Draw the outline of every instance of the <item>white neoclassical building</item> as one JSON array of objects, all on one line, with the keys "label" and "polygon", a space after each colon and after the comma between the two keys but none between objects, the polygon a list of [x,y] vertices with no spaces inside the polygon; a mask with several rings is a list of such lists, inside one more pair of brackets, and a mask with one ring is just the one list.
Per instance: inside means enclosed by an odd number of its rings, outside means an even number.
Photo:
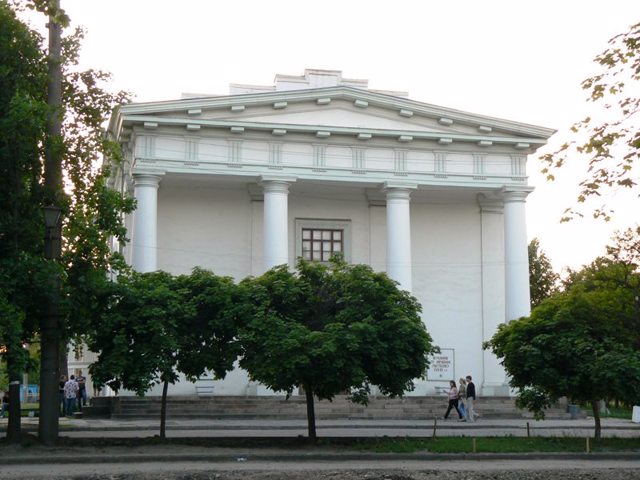
[{"label": "white neoclassical building", "polygon": [[[124,146],[126,162],[113,173],[111,187],[135,195],[139,208],[126,220],[132,242],[121,248],[128,261],[139,271],[165,270],[176,274],[187,273],[197,265],[238,280],[284,263],[293,266],[298,256],[323,261],[339,250],[349,262],[368,264],[397,280],[402,288],[411,291],[423,305],[423,320],[441,351],[425,381],[418,381],[414,395],[430,394],[450,380],[470,373],[485,396],[507,393],[505,374],[495,357],[482,350],[482,342],[490,338],[499,324],[529,313],[529,293],[525,201],[532,188],[527,184],[526,159],[554,133],[551,129],[470,113],[410,100],[407,93],[369,90],[367,80],[344,79],[339,71],[306,70],[303,76],[277,75],[273,86],[232,85],[229,96],[186,96],[180,100],[123,105],[111,119],[110,134]],[[268,394],[260,385],[252,385],[243,371],[237,370],[215,384],[215,394]],[[173,393],[196,393],[196,385],[184,381],[173,387]]]}]

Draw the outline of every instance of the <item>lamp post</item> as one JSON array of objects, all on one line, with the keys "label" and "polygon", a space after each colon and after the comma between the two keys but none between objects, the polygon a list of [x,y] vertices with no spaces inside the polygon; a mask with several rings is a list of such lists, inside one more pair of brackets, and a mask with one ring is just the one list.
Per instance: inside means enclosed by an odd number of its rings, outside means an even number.
[{"label": "lamp post", "polygon": [[[60,337],[59,306],[60,296],[60,280],[57,272],[53,271],[49,278],[49,285],[45,313],[40,323],[41,347],[40,396],[39,435],[41,440],[46,444],[54,444],[59,434],[58,419],[60,410],[58,394]],[[45,227],[44,257],[49,260],[58,261],[61,255],[61,234],[62,228],[61,215],[62,211],[59,207],[51,205],[43,207]]]},{"label": "lamp post", "polygon": [[62,210],[56,206],[51,205],[43,207],[45,227],[46,229],[45,238],[45,258],[50,259],[58,259],[60,255],[60,237],[59,232],[56,232],[56,228],[60,225],[60,219]]}]

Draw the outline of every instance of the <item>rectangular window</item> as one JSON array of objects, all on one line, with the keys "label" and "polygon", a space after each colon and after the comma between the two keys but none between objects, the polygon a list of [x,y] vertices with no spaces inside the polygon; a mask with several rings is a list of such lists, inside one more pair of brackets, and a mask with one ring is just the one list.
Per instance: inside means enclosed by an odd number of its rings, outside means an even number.
[{"label": "rectangular window", "polygon": [[343,230],[339,229],[326,229],[302,228],[302,256],[305,260],[309,260],[325,262],[329,261],[332,254],[337,253],[344,254],[343,245]]},{"label": "rectangular window", "polygon": [[295,219],[296,257],[301,257],[306,260],[311,261],[328,262],[333,254],[340,253],[347,262],[351,262],[351,238],[351,222],[348,220],[335,220],[301,219]]}]

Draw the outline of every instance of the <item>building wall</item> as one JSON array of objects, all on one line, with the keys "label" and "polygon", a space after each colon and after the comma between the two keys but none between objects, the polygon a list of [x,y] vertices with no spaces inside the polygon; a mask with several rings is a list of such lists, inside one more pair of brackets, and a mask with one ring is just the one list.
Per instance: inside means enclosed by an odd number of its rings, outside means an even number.
[{"label": "building wall", "polygon": [[[475,201],[442,203],[429,202],[415,193],[411,206],[413,275],[413,292],[423,306],[423,320],[435,343],[444,349],[454,349],[455,378],[471,373],[480,385],[484,376],[481,344],[484,339],[483,316],[482,225],[479,207]],[[175,274],[187,273],[195,266],[209,268],[217,274],[233,276],[237,281],[249,275],[260,275],[262,267],[262,202],[251,197],[247,184],[187,188],[160,184],[158,205],[159,245],[158,267]],[[289,196],[289,263],[294,264],[296,238],[295,219],[350,221],[351,262],[370,264],[375,270],[384,271],[386,260],[386,207],[369,204],[365,189],[328,186],[294,185]],[[245,372],[234,370],[225,380],[215,382],[215,394],[243,395],[269,392],[262,387],[250,384]],[[415,395],[434,393],[434,387],[447,385],[445,380],[435,381],[417,381]],[[170,388],[173,394],[195,394],[195,384],[182,381]],[[499,230],[484,233],[497,251],[496,255],[503,255],[500,238],[491,239]],[[500,323],[499,310],[493,309],[491,322]],[[160,394],[159,386],[149,394]]]}]

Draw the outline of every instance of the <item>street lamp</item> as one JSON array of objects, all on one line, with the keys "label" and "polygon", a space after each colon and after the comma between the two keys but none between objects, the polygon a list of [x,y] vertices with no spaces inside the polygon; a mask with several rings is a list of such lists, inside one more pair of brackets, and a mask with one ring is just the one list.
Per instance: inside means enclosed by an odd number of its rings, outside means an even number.
[{"label": "street lamp", "polygon": [[58,248],[53,248],[57,246],[55,240],[59,240],[59,236],[57,233],[62,211],[60,207],[52,205],[43,206],[44,220],[46,229],[45,242],[45,258],[50,259],[58,258],[60,253]]}]

